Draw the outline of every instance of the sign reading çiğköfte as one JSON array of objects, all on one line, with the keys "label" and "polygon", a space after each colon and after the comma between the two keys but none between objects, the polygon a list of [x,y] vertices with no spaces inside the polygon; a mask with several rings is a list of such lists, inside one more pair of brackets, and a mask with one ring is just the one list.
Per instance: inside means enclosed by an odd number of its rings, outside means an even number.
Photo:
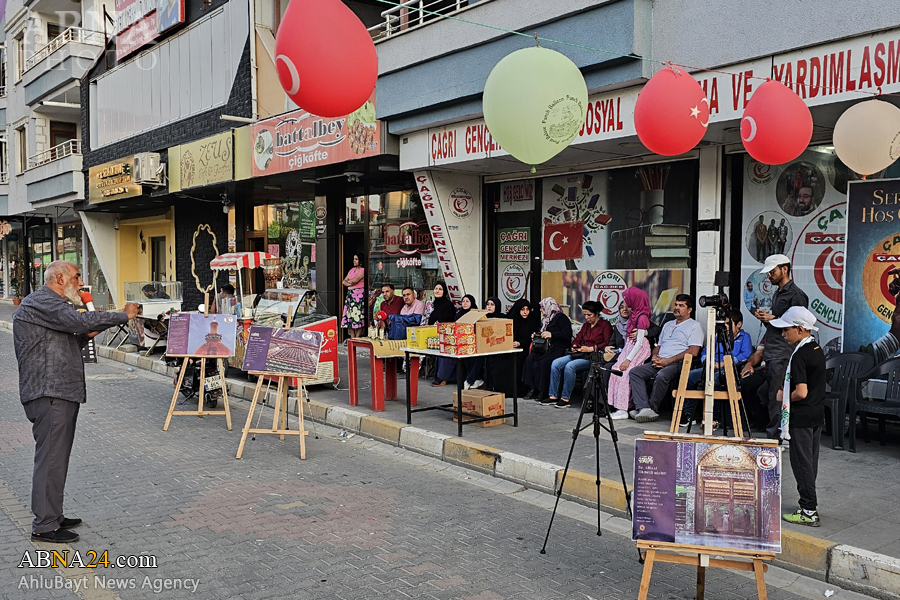
[{"label": "sign reading \u00e7i\u011fk\u00f6fte", "polygon": [[134,157],[130,157],[89,168],[89,204],[96,204],[139,196],[143,193],[141,185],[134,183],[133,169]]}]

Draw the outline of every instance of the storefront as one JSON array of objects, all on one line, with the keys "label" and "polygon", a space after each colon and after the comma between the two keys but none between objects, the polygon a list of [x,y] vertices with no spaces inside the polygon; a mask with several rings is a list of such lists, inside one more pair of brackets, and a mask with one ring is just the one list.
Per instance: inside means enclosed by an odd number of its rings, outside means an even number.
[{"label": "storefront", "polygon": [[2,219],[0,223],[0,296],[4,298],[12,298],[20,296],[20,291],[22,287],[24,274],[24,267],[22,259],[22,248],[21,239],[22,225],[19,219]]}]

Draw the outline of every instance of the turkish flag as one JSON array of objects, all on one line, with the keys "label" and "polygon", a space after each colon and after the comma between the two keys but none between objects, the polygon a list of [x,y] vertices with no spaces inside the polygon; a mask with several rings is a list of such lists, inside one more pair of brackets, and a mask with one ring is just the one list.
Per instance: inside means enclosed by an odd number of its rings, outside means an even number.
[{"label": "turkish flag", "polygon": [[547,224],[544,228],[544,245],[543,250],[544,260],[556,260],[581,259],[583,255],[583,245],[582,241],[583,221]]}]

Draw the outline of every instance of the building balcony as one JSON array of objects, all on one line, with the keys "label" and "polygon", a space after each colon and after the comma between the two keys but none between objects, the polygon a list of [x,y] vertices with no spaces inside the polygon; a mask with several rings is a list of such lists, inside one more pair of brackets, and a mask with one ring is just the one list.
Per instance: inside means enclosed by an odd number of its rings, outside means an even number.
[{"label": "building balcony", "polygon": [[368,28],[368,30],[376,42],[428,24],[447,15],[451,15],[472,4],[487,2],[491,0],[408,0],[381,12],[382,22]]},{"label": "building balcony", "polygon": [[84,189],[83,160],[80,140],[71,140],[29,157],[28,169],[21,175],[27,188],[27,200],[34,208],[66,202],[84,200]]},{"label": "building balcony", "polygon": [[74,27],[67,29],[45,46],[39,49],[25,61],[25,70],[22,76],[26,103],[32,107],[43,101],[66,102],[67,92],[73,88],[77,88],[80,80],[102,51],[105,40],[104,33]]}]

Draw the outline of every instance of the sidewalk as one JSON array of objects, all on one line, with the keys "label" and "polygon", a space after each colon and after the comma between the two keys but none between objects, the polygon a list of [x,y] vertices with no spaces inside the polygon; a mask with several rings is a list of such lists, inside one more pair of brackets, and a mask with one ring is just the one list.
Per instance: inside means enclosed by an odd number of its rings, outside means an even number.
[{"label": "sidewalk", "polygon": [[[832,450],[829,437],[823,437],[818,486],[822,526],[816,529],[782,524],[784,549],[779,562],[790,569],[886,599],[900,597],[900,464],[900,447],[893,442],[882,448],[877,441],[865,445],[860,439],[858,454]],[[572,441],[572,431],[579,414],[577,406],[563,411],[520,399],[518,429],[508,425],[485,428],[466,426],[463,439],[456,438],[456,427],[449,414],[437,411],[413,414],[412,426],[406,426],[405,401],[387,402],[385,412],[372,412],[367,360],[360,355],[360,405],[350,408],[346,388],[348,380],[346,351],[341,346],[339,391],[321,385],[310,390],[312,418],[341,428],[485,472],[547,492],[554,493]],[[577,440],[564,496],[588,504],[597,496],[594,481],[594,443],[589,427]],[[602,502],[611,511],[622,514],[625,508],[614,447],[607,432],[602,432],[600,443],[601,475],[604,480]],[[647,430],[666,431],[669,421],[641,424],[630,421],[615,421],[626,480],[631,483],[634,442]],[[101,348],[101,355],[163,374],[167,372],[158,355],[149,360]],[[450,402],[453,388],[432,388],[429,381],[419,380],[419,406]],[[783,495],[783,512],[796,509],[796,485],[785,455]],[[251,398],[254,386],[242,376],[229,378],[229,396]],[[0,321],[11,320],[12,306],[0,302]],[[896,426],[888,426],[889,438],[898,439]],[[398,381],[399,395],[405,395],[405,380]]]}]

